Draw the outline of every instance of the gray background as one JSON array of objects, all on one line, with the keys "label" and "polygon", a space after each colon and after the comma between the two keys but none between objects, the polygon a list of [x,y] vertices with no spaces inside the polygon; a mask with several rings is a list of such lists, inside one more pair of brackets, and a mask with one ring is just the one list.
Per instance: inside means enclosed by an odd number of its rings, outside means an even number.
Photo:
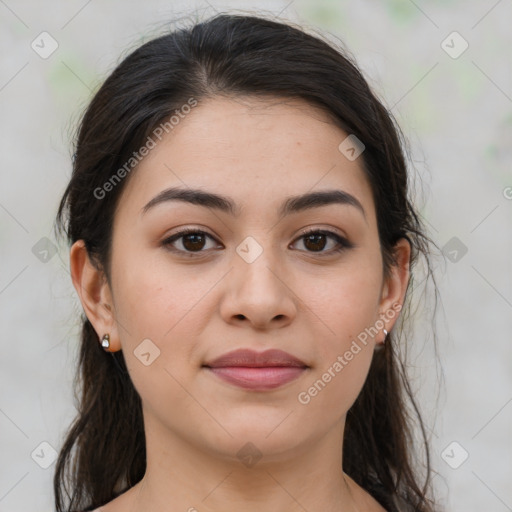
[{"label": "gray background", "polygon": [[[268,10],[313,29],[342,39],[362,67],[371,85],[396,117],[410,143],[418,206],[433,238],[447,258],[435,258],[436,273],[442,301],[433,319],[430,303],[420,297],[414,335],[409,338],[411,375],[431,436],[435,483],[441,501],[449,511],[512,511],[512,356],[512,67],[512,1],[361,1],[307,0],[186,4],[182,2],[146,1],[31,1],[0,0],[0,107],[1,111],[0,264],[0,323],[2,327],[0,370],[0,512],[53,511],[52,448],[59,450],[64,433],[75,414],[71,385],[74,371],[81,309],[69,276],[68,248],[54,240],[52,225],[57,206],[70,174],[70,137],[79,115],[93,92],[124,53],[148,38],[163,20],[188,15],[196,9],[203,17],[225,9]],[[39,36],[46,30],[59,47],[45,59],[40,53],[51,49],[49,36]],[[433,346],[434,328],[437,335],[439,366]]]}]

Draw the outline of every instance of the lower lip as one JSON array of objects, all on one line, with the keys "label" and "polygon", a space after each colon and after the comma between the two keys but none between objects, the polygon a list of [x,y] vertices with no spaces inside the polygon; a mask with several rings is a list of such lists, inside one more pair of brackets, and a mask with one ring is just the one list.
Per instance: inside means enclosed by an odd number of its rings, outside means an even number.
[{"label": "lower lip", "polygon": [[256,368],[250,367],[224,367],[212,368],[208,367],[206,368],[222,379],[230,383],[245,389],[258,390],[267,390],[279,387],[298,378],[307,368],[303,367],[260,367]]}]

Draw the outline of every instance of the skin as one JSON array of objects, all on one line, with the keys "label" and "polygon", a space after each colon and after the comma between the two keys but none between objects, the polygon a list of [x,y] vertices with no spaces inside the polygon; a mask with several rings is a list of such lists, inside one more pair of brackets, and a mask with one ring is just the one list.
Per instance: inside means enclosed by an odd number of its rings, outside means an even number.
[{"label": "skin", "polygon": [[[306,406],[298,402],[298,394],[309,389],[363,331],[404,300],[409,274],[410,245],[403,239],[396,244],[397,265],[385,281],[371,189],[363,171],[361,157],[351,162],[337,148],[347,135],[321,111],[300,100],[215,97],[200,103],[144,158],[126,185],[114,218],[111,286],[91,263],[81,240],[71,247],[70,260],[73,282],[87,315],[100,338],[110,332],[111,351],[123,350],[129,373],[142,399],[147,449],[147,470],[143,481],[100,509],[105,512],[242,511],[383,511],[383,507],[342,472],[342,445],[346,413],[364,386],[376,343],[384,340],[382,329]],[[297,379],[269,392],[248,391],[225,382],[201,367],[206,361],[237,348],[280,348],[303,360],[310,367]],[[242,208],[239,217],[214,209],[178,201],[162,203],[141,216],[143,205],[169,186],[200,188],[230,197]],[[288,196],[337,188],[356,196],[364,208],[366,217],[352,205],[330,204],[277,218],[278,208]],[[175,250],[201,247],[192,257],[180,256],[161,244],[180,227],[193,227],[209,233],[203,245],[186,244],[183,238],[174,241]],[[300,237],[304,227],[336,231],[356,246],[335,254],[336,240],[327,237],[320,248]],[[237,254],[236,248],[248,236],[254,237],[264,252],[250,264]],[[161,353],[149,366],[144,366],[133,352],[148,337]],[[263,456],[254,466],[246,467],[235,454],[250,441]],[[383,327],[390,332],[397,318],[396,313]]]}]

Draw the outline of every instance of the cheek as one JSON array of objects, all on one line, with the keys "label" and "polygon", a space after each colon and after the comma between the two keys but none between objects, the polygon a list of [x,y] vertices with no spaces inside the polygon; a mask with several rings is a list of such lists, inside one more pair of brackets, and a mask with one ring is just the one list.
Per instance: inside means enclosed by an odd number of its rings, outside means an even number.
[{"label": "cheek", "polygon": [[296,281],[298,288],[297,294],[313,312],[318,333],[325,342],[320,343],[326,353],[332,354],[332,350],[341,350],[346,346],[348,341],[356,337],[375,322],[378,317],[378,312],[381,290],[382,276],[380,271],[380,261],[371,255],[361,254],[356,258],[352,258],[335,270],[331,269],[325,272],[305,275]]},{"label": "cheek", "polygon": [[[206,294],[219,279],[216,275],[199,275],[190,268],[171,266],[165,256],[141,253],[140,257],[132,257],[116,262],[118,279],[115,283],[116,307],[119,333],[126,363],[135,385],[142,396],[151,397],[158,388],[158,395],[171,397],[180,391],[179,385],[172,379],[171,374],[180,382],[188,381],[197,369],[194,357],[197,350],[196,342],[200,339],[205,323],[211,315],[211,311],[206,309],[213,307]],[[150,356],[144,356],[152,362],[146,367],[142,355],[149,352]]]},{"label": "cheek", "polygon": [[167,412],[183,406],[183,403],[190,399],[180,383],[189,381],[192,373],[196,370],[191,362],[195,347],[194,340],[198,338],[196,331],[200,326],[190,320],[194,317],[195,309],[200,308],[200,299],[204,294],[207,283],[190,283],[183,273],[153,259],[144,261],[141,256],[140,260],[128,259],[118,263],[118,277],[116,291],[116,310],[118,314],[118,330],[121,340],[123,353],[131,379],[144,404],[157,415],[162,415],[162,421],[170,421],[165,416]]},{"label": "cheek", "polygon": [[359,346],[349,344],[348,349],[336,352],[325,364],[315,368],[310,380],[299,391],[297,398],[298,406],[314,421],[321,421],[330,426],[341,419],[354,403],[361,391],[366,379],[373,355],[373,349],[368,345],[359,344]]},{"label": "cheek", "polygon": [[186,325],[189,312],[200,303],[201,299],[211,285],[204,276],[199,277],[194,273],[179,266],[170,264],[168,259],[158,251],[153,251],[145,253],[141,251],[133,256],[117,262],[118,277],[115,293],[119,298],[116,302],[119,320],[128,326],[123,339],[135,343],[138,339],[151,338],[158,344],[166,344],[174,332]]},{"label": "cheek", "polygon": [[374,352],[373,339],[375,332],[370,329],[378,318],[378,309],[381,287],[380,260],[363,256],[334,272],[321,276],[317,275],[301,281],[299,296],[309,298],[304,302],[312,312],[311,318],[314,325],[312,335],[315,340],[315,364],[310,379],[301,390],[302,395],[297,397],[299,403],[306,408],[316,417],[338,416],[347,411],[356,399],[365,382]]}]

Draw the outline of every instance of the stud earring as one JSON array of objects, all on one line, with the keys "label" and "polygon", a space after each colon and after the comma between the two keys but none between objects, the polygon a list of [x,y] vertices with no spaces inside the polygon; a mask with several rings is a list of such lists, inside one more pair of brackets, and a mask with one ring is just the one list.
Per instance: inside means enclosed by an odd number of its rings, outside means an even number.
[{"label": "stud earring", "polygon": [[383,330],[385,337],[383,341],[378,343],[376,343],[374,351],[380,351],[383,349],[384,349],[386,342],[386,338],[388,334],[388,330],[384,329]]},{"label": "stud earring", "polygon": [[108,333],[106,335],[105,333],[101,341],[101,345],[105,351],[109,352],[110,342],[110,337]]}]

